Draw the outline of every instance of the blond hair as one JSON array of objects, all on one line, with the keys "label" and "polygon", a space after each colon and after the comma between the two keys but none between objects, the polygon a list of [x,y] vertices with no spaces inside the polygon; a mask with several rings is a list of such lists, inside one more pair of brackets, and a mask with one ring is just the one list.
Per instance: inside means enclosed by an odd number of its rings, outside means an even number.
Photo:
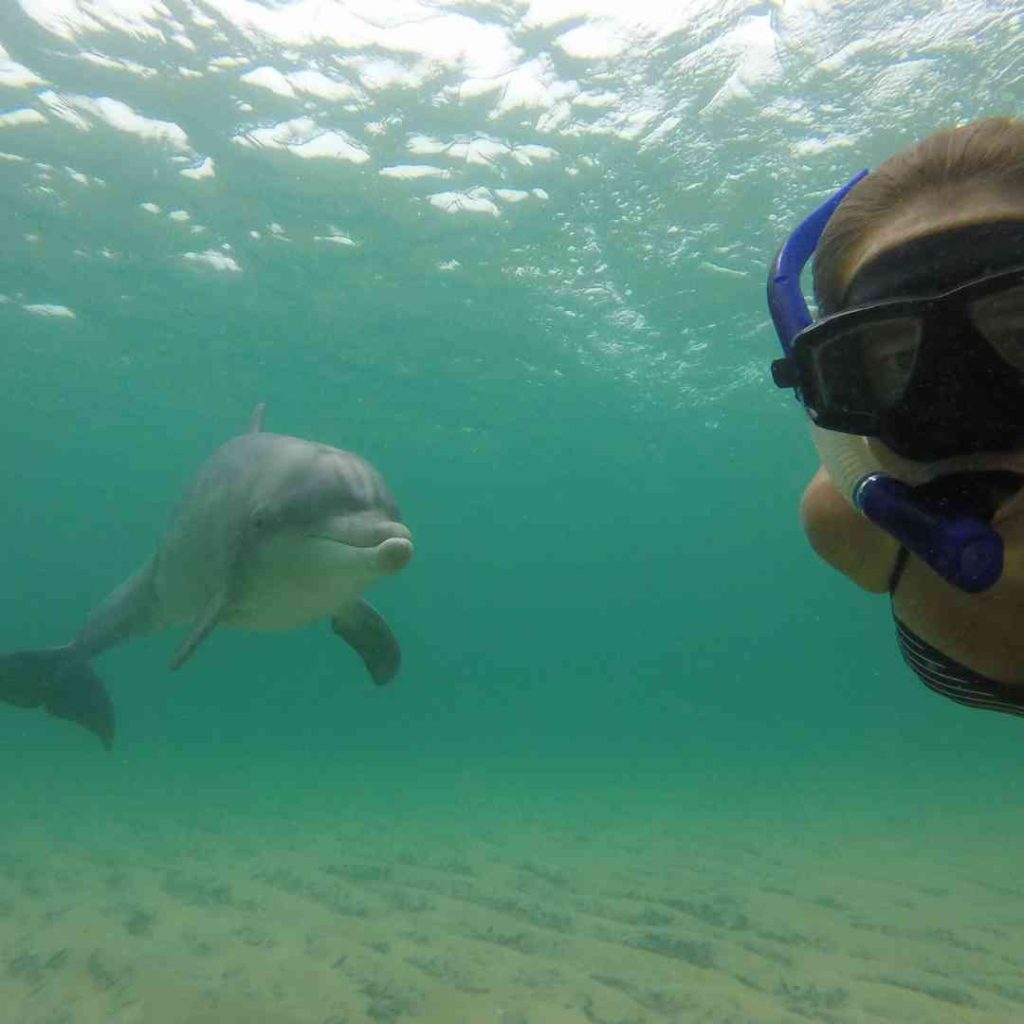
[{"label": "blond hair", "polygon": [[829,220],[813,259],[814,293],[822,315],[841,308],[850,265],[872,234],[914,199],[950,188],[979,185],[997,192],[1024,198],[1024,122],[1007,117],[992,117],[935,133],[886,160],[851,191]]}]

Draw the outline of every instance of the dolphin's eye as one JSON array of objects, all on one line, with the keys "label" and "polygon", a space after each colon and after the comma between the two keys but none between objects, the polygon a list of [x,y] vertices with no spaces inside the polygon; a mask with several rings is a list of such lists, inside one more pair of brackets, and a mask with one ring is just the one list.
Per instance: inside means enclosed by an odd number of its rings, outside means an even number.
[{"label": "dolphin's eye", "polygon": [[250,518],[250,522],[253,529],[257,531],[262,531],[267,524],[268,517],[265,509],[257,509],[252,514]]}]

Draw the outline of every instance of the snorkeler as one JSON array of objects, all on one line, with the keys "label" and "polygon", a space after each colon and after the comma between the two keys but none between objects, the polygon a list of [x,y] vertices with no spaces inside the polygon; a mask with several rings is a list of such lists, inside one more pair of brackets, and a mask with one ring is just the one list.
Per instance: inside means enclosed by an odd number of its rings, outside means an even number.
[{"label": "snorkeler", "polygon": [[[899,646],[906,661],[927,686],[961,704],[1024,715],[1024,224],[1024,121],[994,117],[932,135],[851,182],[806,219],[783,246],[769,276],[769,306],[786,355],[772,365],[776,385],[794,389],[809,416],[822,463],[803,495],[800,514],[807,537],[819,556],[867,591],[890,595]],[[812,321],[799,286],[800,271],[811,256],[819,320]]]}]

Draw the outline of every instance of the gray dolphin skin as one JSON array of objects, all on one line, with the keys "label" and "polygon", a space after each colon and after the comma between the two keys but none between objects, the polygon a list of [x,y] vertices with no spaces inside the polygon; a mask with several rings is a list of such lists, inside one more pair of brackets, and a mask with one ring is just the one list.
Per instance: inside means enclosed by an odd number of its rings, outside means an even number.
[{"label": "gray dolphin skin", "polygon": [[0,700],[21,707],[41,707],[54,716],[71,720],[96,734],[108,750],[114,741],[115,719],[112,700],[89,662],[101,653],[138,636],[179,625],[189,627],[170,667],[180,668],[217,626],[264,631],[288,630],[322,618],[359,654],[376,684],[388,683],[400,669],[400,648],[388,624],[360,595],[379,577],[399,572],[413,558],[412,538],[381,475],[360,456],[318,443],[263,431],[263,405],[254,411],[248,432],[225,443],[202,466],[186,492],[155,555],[94,609],[68,645],[0,656]]}]

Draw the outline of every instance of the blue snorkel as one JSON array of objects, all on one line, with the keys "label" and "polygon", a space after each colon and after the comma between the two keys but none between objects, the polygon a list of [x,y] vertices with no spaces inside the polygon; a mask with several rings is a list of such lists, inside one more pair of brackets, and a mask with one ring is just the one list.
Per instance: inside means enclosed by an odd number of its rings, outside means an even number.
[{"label": "blue snorkel", "polygon": [[[850,503],[870,520],[899,541],[955,587],[971,594],[986,591],[1000,579],[1003,566],[1003,540],[987,521],[974,514],[948,509],[937,510],[908,484],[880,470],[845,474],[845,487],[830,473]],[[800,285],[801,273],[815,251],[829,218],[852,188],[867,174],[866,170],[859,173],[804,220],[782,246],[770,268],[767,286],[768,307],[785,356],[784,364],[792,358],[795,338],[813,322]],[[779,366],[775,382],[789,386],[778,377],[787,371]],[[853,436],[834,434],[838,438]],[[821,434],[833,434],[819,429]]]}]

